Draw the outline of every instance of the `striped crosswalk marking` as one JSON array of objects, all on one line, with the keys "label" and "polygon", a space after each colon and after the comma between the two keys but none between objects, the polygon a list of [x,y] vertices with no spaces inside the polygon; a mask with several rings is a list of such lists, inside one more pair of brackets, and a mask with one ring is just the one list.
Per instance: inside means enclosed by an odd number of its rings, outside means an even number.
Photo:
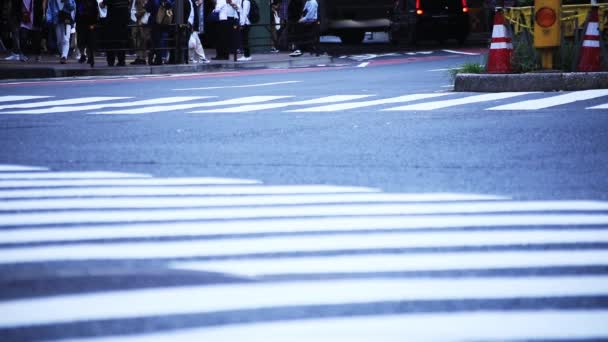
[{"label": "striped crosswalk marking", "polygon": [[[37,102],[31,102],[15,104],[0,105],[0,110],[11,109],[33,108],[46,107],[67,105],[88,103],[97,102],[128,99],[132,97],[81,97],[83,98],[78,98],[58,100],[53,100]],[[7,112],[0,112],[1,115]]]},{"label": "striped crosswalk marking", "polygon": [[151,105],[175,103],[180,102],[184,102],[209,98],[209,96],[179,96],[175,97],[167,97],[161,98],[127,102],[123,102],[115,103],[117,102],[108,103],[87,105],[81,106],[57,106],[49,108],[25,110],[19,111],[9,111],[4,113],[15,114],[43,114],[72,112],[94,110],[105,108],[119,108],[124,107],[147,106]]},{"label": "striped crosswalk marking", "polygon": [[266,185],[254,179],[201,177],[185,178],[162,178],[144,174],[99,171],[77,172],[54,172],[45,167],[0,164],[0,292],[0,335],[10,340],[141,341],[212,340],[293,340],[294,335],[302,341],[370,340],[379,341],[426,340],[559,340],[570,339],[603,340],[608,338],[608,274],[608,202],[588,200],[516,200],[503,196],[449,193],[387,193],[368,187],[321,185]]},{"label": "striped crosswalk marking", "polygon": [[110,111],[95,112],[92,114],[143,114],[168,111],[183,110],[206,107],[221,106],[237,105],[255,103],[271,101],[290,97],[292,96],[250,96],[248,97],[244,97],[232,99],[215,101],[173,105],[153,106],[148,106],[141,108]]},{"label": "striped crosswalk marking", "polygon": [[[338,235],[303,237],[281,237],[216,240],[204,241],[101,243],[90,243],[86,244],[14,248],[0,251],[0,264],[76,260],[106,260],[207,257],[299,252],[357,251],[390,249],[435,248],[489,246],[493,247],[514,245],[541,246],[553,244],[573,244],[608,243],[608,232],[599,229],[577,232],[549,231],[523,231],[516,234],[512,231],[490,232],[438,232],[433,234],[423,233],[377,233],[371,236],[342,234]],[[236,261],[205,264],[203,268],[217,272],[250,275],[266,274],[266,267],[271,269],[270,273],[307,273],[308,269],[303,266],[328,268],[333,266],[324,265],[322,259],[290,260]],[[359,271],[364,272],[372,272],[372,264],[363,263]],[[332,265],[336,265],[333,259],[327,257],[326,261]]]},{"label": "striped crosswalk marking", "polygon": [[593,90],[587,90],[574,92],[532,100],[523,101],[489,108],[486,110],[537,110],[580,101],[593,99],[599,97],[608,96],[608,89],[595,89]]},{"label": "striped crosswalk marking", "polygon": [[4,164],[6,165],[0,165],[0,172],[8,172],[21,171],[19,172],[26,171],[48,171],[48,168],[40,167],[36,167],[17,165],[8,165]]},{"label": "striped crosswalk marking", "polygon": [[588,107],[585,109],[608,109],[608,103],[604,104],[598,105],[596,106]]},{"label": "striped crosswalk marking", "polygon": [[195,111],[192,113],[231,113],[248,112],[267,109],[283,108],[284,107],[293,106],[314,105],[328,103],[348,101],[368,97],[373,95],[336,95],[332,96],[323,97],[310,100],[264,104],[245,105],[241,106],[217,109],[211,109],[207,110]]},{"label": "striped crosswalk marking", "polygon": [[[192,261],[174,262],[170,264],[173,268],[185,270],[228,273],[234,275],[249,277],[265,277],[283,275],[352,274],[356,273],[363,274],[394,272],[421,272],[465,270],[496,270],[514,268],[558,267],[577,266],[603,266],[608,264],[608,251],[546,251],[530,250],[526,251],[454,252],[448,252],[437,254],[404,255],[400,254],[331,256],[287,257],[278,260],[265,258],[249,258],[245,260]],[[466,240],[466,234],[461,232],[462,238]],[[480,241],[471,241],[470,244],[478,244]],[[514,232],[502,232],[514,236]],[[559,235],[558,231],[551,232],[551,234]],[[516,242],[511,240],[504,243],[508,244]]]},{"label": "striped crosswalk marking", "polygon": [[118,178],[116,179],[125,178],[149,178],[149,175],[117,172],[95,171],[90,171],[88,172],[38,172],[0,173],[0,180],[8,180],[12,181],[21,180],[47,180],[52,179],[56,180],[61,179],[111,179]]},{"label": "striped crosswalk marking", "polygon": [[382,111],[407,111],[416,110],[425,111],[438,109],[461,105],[505,99],[513,97],[525,95],[530,93],[524,92],[505,92],[503,93],[499,93],[476,95],[463,98],[430,102],[427,102],[409,105],[385,109]]},{"label": "striped crosswalk marking", "polygon": [[[73,187],[100,186],[158,186],[181,185],[224,185],[247,184],[260,184],[260,181],[254,180],[227,178],[206,177],[180,178],[165,178],[161,179],[148,177],[144,178],[124,177],[126,178],[96,178],[100,174],[86,174],[92,178],[76,179],[34,179],[0,180],[0,189],[19,188],[50,188]],[[115,177],[117,173],[105,173],[104,175]],[[74,174],[67,174],[73,177]],[[0,171],[3,171],[1,167]],[[140,176],[145,177],[145,175]]]},{"label": "striped crosswalk marking", "polygon": [[196,286],[139,290],[135,291],[114,291],[98,294],[71,295],[0,302],[0,312],[12,313],[0,316],[0,327],[20,327],[32,325],[54,324],[92,320],[105,320],[168,315],[188,314],[289,306],[334,305],[347,303],[356,304],[393,301],[470,300],[513,299],[535,297],[555,297],[597,295],[608,295],[608,276],[574,276],[569,277],[516,278],[502,277],[479,279],[372,279],[240,284],[216,286]]},{"label": "striped crosswalk marking", "polygon": [[[21,210],[92,209],[165,208],[248,206],[322,204],[367,203],[371,204],[399,202],[487,200],[497,200],[501,197],[474,195],[440,194],[433,195],[427,194],[396,194],[374,193],[359,193],[341,194],[330,193],[326,194],[284,195],[265,196],[253,195],[236,197],[232,196],[200,196],[149,198],[138,197],[134,198],[61,198],[16,200],[0,202],[0,211]],[[152,182],[136,179],[141,182],[118,180],[100,181],[101,184],[126,185],[140,184],[148,185]],[[155,185],[201,185],[202,182],[190,181],[177,182],[175,178],[175,182],[157,181]],[[5,183],[0,180],[0,187],[23,187],[32,182]],[[60,182],[66,186],[72,186],[85,182]],[[60,186],[53,183],[41,182],[33,184]],[[221,184],[230,184],[227,179]],[[87,181],[86,184],[92,185],[93,181]]]},{"label": "striped crosswalk marking", "polygon": [[300,186],[296,185],[286,186],[250,186],[226,185],[213,187],[203,186],[192,186],[188,187],[176,186],[157,187],[153,186],[125,187],[94,187],[88,188],[84,187],[72,189],[68,188],[64,189],[28,189],[20,190],[14,189],[4,190],[0,190],[0,199],[23,198],[36,198],[87,197],[112,196],[120,197],[131,196],[181,196],[204,195],[256,195],[263,194],[268,195],[291,194],[345,193],[368,192],[376,192],[377,190],[368,188],[358,187],[345,187],[318,185],[314,186]]},{"label": "striped crosswalk marking", "polygon": [[440,231],[454,229],[506,229],[511,227],[528,229],[544,226],[563,228],[581,225],[599,228],[608,225],[608,215],[596,214],[479,214],[473,215],[400,216],[338,217],[302,218],[283,218],[240,220],[197,222],[171,222],[143,223],[117,226],[113,225],[72,225],[68,231],[43,228],[32,228],[4,229],[0,237],[0,243],[11,244],[41,242],[64,242],[84,240],[90,241],[112,239],[192,237],[207,237],[219,235],[232,235],[289,234],[300,234],[334,232],[410,231]]},{"label": "striped crosswalk marking", "polygon": [[21,101],[37,99],[48,98],[52,96],[20,96],[16,95],[14,96],[0,96],[0,103],[5,102]]},{"label": "striped crosswalk marking", "polygon": [[448,95],[444,93],[431,93],[427,94],[413,94],[390,98],[368,101],[352,102],[305,108],[300,109],[290,110],[287,112],[328,112],[346,110],[394,103],[400,103],[432,98]]},{"label": "striped crosswalk marking", "polygon": [[[185,341],[237,341],[247,336],[247,342],[264,342],[278,340],[297,342],[374,341],[378,342],[411,341],[437,341],[450,342],[475,341],[565,341],[564,336],[573,341],[596,341],[598,336],[608,336],[608,330],[605,323],[608,319],[608,311],[604,310],[584,311],[580,310],[562,311],[548,309],[536,312],[527,310],[507,311],[471,309],[470,312],[435,313],[369,316],[342,318],[318,318],[295,321],[262,322],[254,325],[250,324],[186,329],[132,336],[107,337],[86,339],[87,342],[162,342]],[[64,342],[83,341],[83,339],[70,340]]]},{"label": "striped crosswalk marking", "polygon": [[[269,207],[249,208],[245,207],[227,208],[192,208],[147,210],[109,210],[101,212],[85,210],[71,213],[58,212],[46,213],[20,213],[0,214],[0,226],[60,224],[87,222],[107,223],[114,222],[146,222],[192,220],[235,219],[285,217],[355,216],[382,215],[409,215],[465,213],[463,214],[488,213],[551,211],[589,211],[608,210],[608,203],[600,202],[579,202],[558,201],[554,202],[519,202],[460,204],[380,204],[372,206],[360,204],[340,205],[305,205],[285,207]],[[4,195],[0,193],[0,199]]]}]

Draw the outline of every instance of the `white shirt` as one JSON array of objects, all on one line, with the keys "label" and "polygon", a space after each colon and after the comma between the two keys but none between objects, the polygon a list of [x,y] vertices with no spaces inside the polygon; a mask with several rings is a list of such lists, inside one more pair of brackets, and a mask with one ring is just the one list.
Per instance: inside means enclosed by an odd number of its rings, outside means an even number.
[{"label": "white shirt", "polygon": [[248,18],[248,17],[250,10],[251,5],[250,0],[241,0],[241,3],[239,7],[240,23],[241,26],[250,25],[251,23]]},{"label": "white shirt", "polygon": [[299,21],[300,22],[313,22],[317,20],[317,16],[318,4],[316,0],[307,0],[304,7],[304,12],[306,12],[306,15],[302,17]]},{"label": "white shirt", "polygon": [[219,11],[219,19],[222,20],[227,20],[228,17],[232,17],[237,18],[238,16],[238,12],[231,5],[227,4],[226,0],[217,0],[215,11]]},{"label": "white shirt", "polygon": [[190,3],[190,10],[189,15],[187,21],[191,25],[193,25],[194,21],[194,4],[192,0],[188,0]]}]

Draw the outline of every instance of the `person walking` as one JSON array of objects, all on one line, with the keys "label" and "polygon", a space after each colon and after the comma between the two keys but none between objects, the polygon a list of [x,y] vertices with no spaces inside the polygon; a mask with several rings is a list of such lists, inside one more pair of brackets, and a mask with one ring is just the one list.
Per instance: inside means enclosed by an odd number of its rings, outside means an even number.
[{"label": "person walking", "polygon": [[217,0],[214,12],[217,12],[219,19],[217,30],[216,49],[216,56],[211,59],[214,60],[229,60],[230,51],[236,53],[235,45],[236,39],[236,34],[238,26],[238,5],[233,1],[237,0]]},{"label": "person walking", "polygon": [[289,55],[292,57],[302,56],[302,50],[311,46],[313,50],[316,50],[316,45],[315,40],[317,39],[314,32],[318,14],[318,4],[316,0],[307,0],[302,11],[302,15],[298,21],[296,36],[300,43],[299,42],[300,48],[296,45],[294,51]]},{"label": "person walking", "polygon": [[72,27],[74,23],[75,9],[75,0],[48,0],[46,16],[47,23],[53,26],[55,31],[56,36],[57,48],[60,55],[60,63],[66,65],[70,46],[70,40]]},{"label": "person walking", "polygon": [[99,12],[97,0],[76,0],[76,12],[75,16],[76,28],[77,44],[80,54],[79,63],[87,62],[92,68],[94,65],[94,56],[96,35],[95,31],[98,20]]},{"label": "person walking", "polygon": [[130,18],[130,10],[128,0],[103,0],[104,5],[107,7],[106,31],[108,42],[106,56],[108,66],[114,66],[117,59],[118,61],[117,66],[125,66],[126,48],[127,48],[128,26]]},{"label": "person walking", "polygon": [[249,37],[250,27],[251,23],[249,19],[249,13],[251,9],[251,0],[241,0],[239,8],[240,39],[241,47],[243,51],[243,56],[237,59],[240,61],[249,61],[252,59],[250,54]]},{"label": "person walking", "polygon": [[204,5],[203,0],[195,0],[193,3],[193,10],[194,16],[193,20],[192,31],[189,41],[189,61],[193,63],[210,63],[207,59],[200,39],[200,35],[204,32]]}]

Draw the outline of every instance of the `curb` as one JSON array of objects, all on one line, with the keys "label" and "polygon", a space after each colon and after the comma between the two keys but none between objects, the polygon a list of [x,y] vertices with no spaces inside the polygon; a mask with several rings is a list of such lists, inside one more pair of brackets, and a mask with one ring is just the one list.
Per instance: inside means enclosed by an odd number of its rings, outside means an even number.
[{"label": "curb", "polygon": [[83,66],[62,68],[63,67],[29,65],[25,66],[16,66],[12,65],[4,66],[0,65],[0,79],[53,78],[91,76],[119,76],[142,75],[167,74],[192,73],[232,70],[271,68],[285,68],[315,66],[321,64],[329,64],[333,60],[331,56],[305,57],[301,57],[270,61],[258,61],[236,62],[217,63],[213,62],[208,64],[188,64],[153,66],[136,66],[114,67],[103,66],[91,68],[86,64],[81,65]]},{"label": "curb", "polygon": [[454,91],[461,92],[505,92],[528,91],[571,91],[608,88],[608,72],[574,73],[566,73],[549,72],[545,73],[507,74],[457,74],[455,78],[454,87]]}]

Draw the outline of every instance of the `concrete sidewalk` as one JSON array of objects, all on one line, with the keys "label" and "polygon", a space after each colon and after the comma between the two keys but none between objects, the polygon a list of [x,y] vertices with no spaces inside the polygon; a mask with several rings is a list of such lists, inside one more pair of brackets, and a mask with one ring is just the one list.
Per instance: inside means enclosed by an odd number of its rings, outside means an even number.
[{"label": "concrete sidewalk", "polygon": [[102,76],[117,76],[205,72],[223,70],[233,70],[251,68],[283,68],[313,66],[331,63],[332,57],[327,55],[315,56],[307,53],[298,57],[290,57],[289,52],[269,53],[253,53],[251,61],[234,62],[231,54],[231,59],[227,61],[212,61],[211,57],[216,54],[213,49],[206,49],[205,52],[211,63],[181,64],[170,64],[157,66],[141,65],[134,65],[128,64],[135,59],[135,56],[127,56],[127,65],[123,67],[108,67],[104,56],[96,56],[94,68],[87,64],[81,64],[73,57],[69,58],[67,64],[60,64],[58,55],[43,55],[41,61],[35,61],[34,56],[28,56],[29,60],[25,62],[4,60],[10,53],[6,51],[0,53],[0,79],[48,78],[57,77]]}]

